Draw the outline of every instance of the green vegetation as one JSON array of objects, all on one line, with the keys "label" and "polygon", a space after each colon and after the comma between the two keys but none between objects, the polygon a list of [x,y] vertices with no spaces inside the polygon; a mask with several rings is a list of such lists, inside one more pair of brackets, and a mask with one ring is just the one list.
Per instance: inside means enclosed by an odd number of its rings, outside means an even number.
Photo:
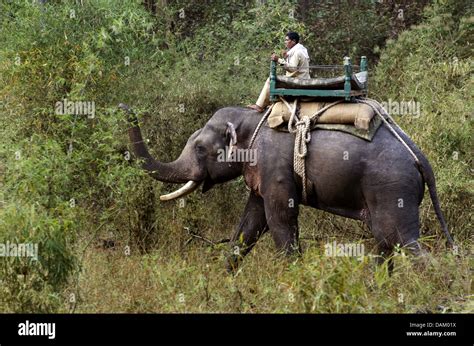
[{"label": "green vegetation", "polygon": [[[239,312],[473,312],[471,289],[473,207],[472,162],[473,57],[472,52],[473,7],[470,1],[447,0],[423,1],[405,7],[403,19],[398,18],[400,9],[391,1],[340,2],[324,1],[317,5],[306,1],[168,1],[158,2],[99,0],[81,2],[60,0],[40,2],[9,0],[0,2],[0,243],[36,243],[39,247],[38,261],[15,257],[0,258],[0,312]],[[116,107],[119,102],[129,103],[138,113],[152,154],[164,161],[177,158],[189,135],[204,124],[217,109],[230,105],[244,105],[254,101],[268,73],[268,54],[281,49],[283,34],[290,29],[300,32],[316,64],[340,63],[346,53],[355,59],[364,54],[368,56],[371,75],[370,96],[380,101],[416,101],[421,103],[421,116],[402,115],[395,118],[429,158],[437,177],[438,191],[445,216],[459,247],[457,256],[448,250],[427,194],[422,206],[422,241],[430,254],[426,259],[414,261],[397,252],[394,275],[388,277],[386,265],[377,267],[374,260],[324,256],[325,242],[362,242],[369,251],[375,246],[369,230],[360,223],[304,207],[299,218],[305,255],[294,261],[276,256],[271,236],[264,236],[234,277],[223,270],[227,244],[211,245],[191,235],[195,233],[215,242],[230,237],[242,211],[247,192],[241,178],[218,187],[203,195],[199,191],[181,201],[162,203],[157,198],[173,186],[156,182],[141,171],[127,151],[127,123]],[[57,114],[56,103],[64,100],[95,102],[95,115]]]}]

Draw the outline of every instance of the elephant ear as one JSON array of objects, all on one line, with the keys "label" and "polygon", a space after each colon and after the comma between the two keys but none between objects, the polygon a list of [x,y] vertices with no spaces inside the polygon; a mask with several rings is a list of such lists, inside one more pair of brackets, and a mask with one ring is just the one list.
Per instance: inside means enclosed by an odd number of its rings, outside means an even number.
[{"label": "elephant ear", "polygon": [[235,147],[237,143],[237,136],[236,132],[235,127],[232,122],[227,122],[226,135],[226,141],[228,144],[229,149],[228,152],[228,157],[232,157],[231,156]]}]

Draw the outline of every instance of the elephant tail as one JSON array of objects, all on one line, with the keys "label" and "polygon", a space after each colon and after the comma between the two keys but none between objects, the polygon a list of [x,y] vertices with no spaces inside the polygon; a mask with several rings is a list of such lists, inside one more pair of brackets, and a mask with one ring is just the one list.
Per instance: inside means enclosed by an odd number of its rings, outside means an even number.
[{"label": "elephant tail", "polygon": [[428,187],[430,197],[434,207],[435,212],[437,217],[450,245],[450,246],[454,246],[454,242],[452,237],[449,231],[443,214],[441,210],[440,203],[438,198],[435,180],[434,174],[432,168],[427,159],[423,157],[424,158],[420,162],[419,168],[424,180]]}]

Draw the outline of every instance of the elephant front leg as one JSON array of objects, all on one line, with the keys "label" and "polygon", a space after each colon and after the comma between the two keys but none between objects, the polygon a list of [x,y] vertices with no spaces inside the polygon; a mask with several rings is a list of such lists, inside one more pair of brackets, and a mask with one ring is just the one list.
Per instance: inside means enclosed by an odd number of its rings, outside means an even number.
[{"label": "elephant front leg", "polygon": [[231,239],[231,253],[227,259],[227,269],[230,271],[235,271],[245,255],[249,253],[256,243],[261,235],[268,229],[265,215],[264,200],[253,192],[251,192],[239,225]]},{"label": "elephant front leg", "polygon": [[299,208],[298,201],[295,189],[293,187],[287,188],[281,184],[267,193],[265,196],[265,211],[268,225],[278,251],[287,255],[300,254],[301,250],[299,242],[299,235],[298,220]]}]

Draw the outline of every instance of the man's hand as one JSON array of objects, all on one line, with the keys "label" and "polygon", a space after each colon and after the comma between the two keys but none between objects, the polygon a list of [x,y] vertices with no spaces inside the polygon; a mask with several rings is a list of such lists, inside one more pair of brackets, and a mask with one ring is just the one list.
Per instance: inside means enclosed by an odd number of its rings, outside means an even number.
[{"label": "man's hand", "polygon": [[272,53],[271,58],[272,61],[278,62],[279,56],[274,53]]}]

